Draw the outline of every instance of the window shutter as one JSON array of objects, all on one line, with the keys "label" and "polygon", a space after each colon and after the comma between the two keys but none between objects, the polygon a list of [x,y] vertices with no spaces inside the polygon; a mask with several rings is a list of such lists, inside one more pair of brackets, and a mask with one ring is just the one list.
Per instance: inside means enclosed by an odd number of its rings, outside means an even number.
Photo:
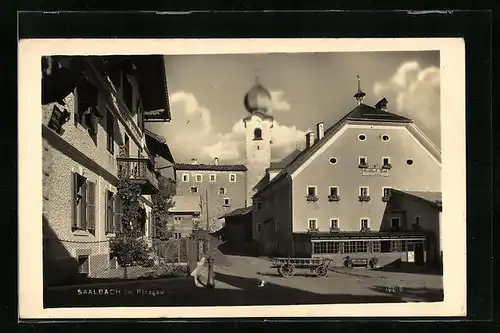
[{"label": "window shutter", "polygon": [[90,126],[89,131],[92,136],[97,136],[98,132],[98,117],[93,111],[90,115]]},{"label": "window shutter", "polygon": [[87,228],[87,183],[88,182],[84,181],[81,188],[82,190],[81,207],[80,205],[81,211],[80,209],[81,215],[80,223],[79,227],[84,230],[88,229]]},{"label": "window shutter", "polygon": [[81,119],[80,100],[79,93],[79,89],[77,88],[75,88],[73,92],[74,92],[74,122],[75,124],[80,123]]},{"label": "window shutter", "polygon": [[77,199],[78,189],[78,175],[72,171],[71,175],[71,179],[72,199],[72,228],[74,229],[78,227],[78,216],[77,205],[78,197]]},{"label": "window shutter", "polygon": [[150,214],[150,222],[151,238],[155,238],[156,236],[156,230],[154,214],[152,211]]},{"label": "window shutter", "polygon": [[105,232],[108,233],[113,233],[114,231],[114,227],[113,229],[114,223],[114,198],[115,197],[111,196],[109,191],[105,191],[105,195],[106,219],[106,228]]},{"label": "window shutter", "polygon": [[96,213],[95,192],[95,183],[93,182],[87,182],[87,192],[88,196],[87,207],[87,214],[88,220],[87,229],[94,230],[95,230],[95,217]]},{"label": "window shutter", "polygon": [[122,221],[121,216],[122,218],[121,201],[119,197],[120,196],[115,195],[114,198],[114,218],[115,228],[116,232],[121,232],[123,229]]}]

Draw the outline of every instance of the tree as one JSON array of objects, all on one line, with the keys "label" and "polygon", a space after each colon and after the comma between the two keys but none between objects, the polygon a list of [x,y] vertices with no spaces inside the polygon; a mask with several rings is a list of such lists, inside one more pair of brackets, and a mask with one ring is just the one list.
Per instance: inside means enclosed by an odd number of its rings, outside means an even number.
[{"label": "tree", "polygon": [[131,183],[128,179],[120,179],[117,189],[117,193],[121,202],[122,212],[122,216],[121,221],[122,225],[122,229],[111,242],[111,251],[117,258],[119,265],[123,267],[129,266],[135,263],[141,264],[148,259],[148,249],[147,245],[142,237],[143,236],[138,226],[141,215],[139,211],[140,207],[139,203],[139,199],[141,192],[139,185]]},{"label": "tree", "polygon": [[172,237],[172,231],[168,229],[167,221],[170,215],[169,211],[174,205],[173,196],[175,195],[176,187],[175,181],[160,175],[158,176],[159,182],[159,192],[152,196],[153,205],[152,212],[154,224],[153,229],[154,231],[153,238],[156,241],[166,240]]}]

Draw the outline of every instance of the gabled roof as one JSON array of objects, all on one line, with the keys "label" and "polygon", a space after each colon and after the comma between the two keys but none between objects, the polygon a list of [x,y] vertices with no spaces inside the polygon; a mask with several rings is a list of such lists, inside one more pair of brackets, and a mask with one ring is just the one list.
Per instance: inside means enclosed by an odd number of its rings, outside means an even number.
[{"label": "gabled roof", "polygon": [[201,213],[201,196],[195,196],[187,195],[185,196],[174,196],[172,199],[174,206],[169,208],[169,212],[176,213]]},{"label": "gabled roof", "polygon": [[259,191],[268,185],[273,179],[270,178],[269,171],[272,170],[279,171],[285,168],[291,163],[300,155],[302,151],[300,149],[296,149],[293,151],[288,155],[279,161],[275,162],[271,162],[270,166],[271,167],[267,169],[267,172],[265,176],[253,187],[253,189]]},{"label": "gabled roof", "polygon": [[297,148],[288,155],[284,157],[284,158],[277,162],[271,162],[270,167],[270,169],[282,169],[289,165],[293,160],[299,156],[302,151],[301,150]]},{"label": "gabled roof", "polygon": [[247,215],[248,213],[252,212],[252,206],[248,206],[248,207],[239,208],[232,211],[228,213],[221,217],[222,218],[230,217]]},{"label": "gabled roof", "polygon": [[361,104],[355,108],[350,112],[346,116],[347,120],[376,121],[401,122],[408,123],[414,122],[413,121],[405,117],[398,115],[364,104]]},{"label": "gabled roof", "polygon": [[138,56],[132,56],[131,58],[138,68],[137,75],[142,102],[145,112],[144,116],[147,121],[170,121],[171,119],[170,105],[167,84],[167,79],[164,58],[162,55],[142,55]]},{"label": "gabled roof", "polygon": [[170,162],[174,164],[174,159],[170,150],[166,142],[166,139],[154,133],[147,129],[145,129],[146,144],[149,149],[152,153],[160,156]]},{"label": "gabled roof", "polygon": [[247,169],[245,165],[235,164],[237,165],[225,165],[217,164],[219,165],[211,164],[193,164],[181,163],[177,163],[173,166],[175,170],[180,170],[203,171],[247,171]]},{"label": "gabled roof", "polygon": [[414,197],[428,202],[428,203],[440,205],[442,204],[442,194],[441,192],[431,191],[408,191],[404,190],[392,189],[391,192],[395,194],[406,195]]},{"label": "gabled roof", "polygon": [[372,107],[365,104],[360,104],[346,115],[326,130],[325,131],[323,138],[314,143],[311,147],[305,149],[294,159],[276,176],[266,185],[259,192],[263,190],[282,179],[292,174],[317,151],[327,143],[331,137],[335,135],[343,126],[349,122],[373,122],[404,123],[414,123],[411,119]]}]

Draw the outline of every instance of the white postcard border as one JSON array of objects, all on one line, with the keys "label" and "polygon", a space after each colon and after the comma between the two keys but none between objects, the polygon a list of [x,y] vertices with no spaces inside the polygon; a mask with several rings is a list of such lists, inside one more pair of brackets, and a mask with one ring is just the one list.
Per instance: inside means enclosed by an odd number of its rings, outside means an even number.
[{"label": "white postcard border", "polygon": [[[19,85],[18,99],[19,185],[19,319],[108,318],[173,318],[262,317],[266,318],[285,317],[389,317],[466,316],[466,205],[465,110],[465,45],[462,38],[388,38],[363,39],[139,39],[42,39],[20,40],[18,53],[19,65],[18,79]],[[197,307],[191,310],[187,307],[128,307],[43,309],[42,261],[42,160],[40,100],[41,92],[41,56],[45,55],[180,54],[300,53],[323,52],[421,51],[435,50],[440,51],[441,102],[442,192],[444,206],[442,218],[441,236],[444,255],[444,302],[433,303],[297,305],[283,306],[221,307]]]}]

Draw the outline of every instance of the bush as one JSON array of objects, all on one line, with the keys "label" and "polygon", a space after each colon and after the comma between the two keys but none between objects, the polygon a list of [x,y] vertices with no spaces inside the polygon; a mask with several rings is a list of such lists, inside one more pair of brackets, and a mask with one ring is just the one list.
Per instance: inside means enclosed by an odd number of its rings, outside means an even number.
[{"label": "bush", "polygon": [[171,277],[181,277],[188,276],[188,266],[184,265],[166,264],[162,264],[154,266],[153,270],[147,275],[152,278]]},{"label": "bush", "polygon": [[117,259],[118,263],[121,267],[130,266],[134,264],[142,264],[149,259],[149,255],[147,245],[142,239],[137,238],[133,237],[122,236],[114,239],[111,243],[111,251]]}]

